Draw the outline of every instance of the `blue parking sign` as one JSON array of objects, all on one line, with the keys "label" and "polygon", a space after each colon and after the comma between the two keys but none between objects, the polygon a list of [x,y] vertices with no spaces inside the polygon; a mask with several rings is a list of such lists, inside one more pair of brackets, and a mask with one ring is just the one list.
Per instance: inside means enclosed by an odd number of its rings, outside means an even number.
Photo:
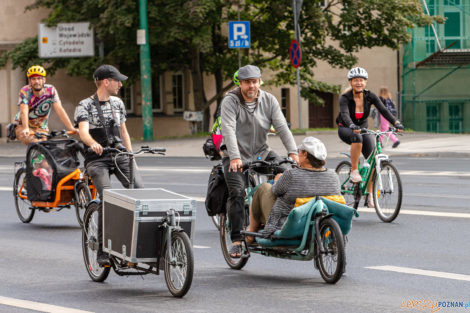
[{"label": "blue parking sign", "polygon": [[250,48],[251,43],[250,32],[250,21],[229,21],[229,48]]}]

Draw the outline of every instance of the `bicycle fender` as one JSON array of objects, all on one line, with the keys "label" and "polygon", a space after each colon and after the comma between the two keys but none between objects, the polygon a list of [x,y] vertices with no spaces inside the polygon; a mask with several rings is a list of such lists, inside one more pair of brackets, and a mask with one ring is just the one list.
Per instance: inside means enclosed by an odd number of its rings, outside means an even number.
[{"label": "bicycle fender", "polygon": [[101,203],[100,199],[96,198],[97,199],[92,200],[86,205],[86,209],[88,209],[89,206],[93,203],[97,203],[99,205]]},{"label": "bicycle fender", "polygon": [[340,154],[344,155],[345,156],[349,159],[350,159],[350,154],[349,153],[341,152]]}]

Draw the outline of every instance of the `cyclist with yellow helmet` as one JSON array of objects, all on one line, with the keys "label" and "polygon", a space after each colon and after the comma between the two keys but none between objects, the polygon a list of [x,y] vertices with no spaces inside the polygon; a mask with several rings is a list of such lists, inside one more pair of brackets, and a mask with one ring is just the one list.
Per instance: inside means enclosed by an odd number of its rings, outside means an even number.
[{"label": "cyclist with yellow helmet", "polygon": [[19,111],[14,118],[17,125],[15,132],[16,138],[25,144],[38,141],[38,139],[33,135],[37,132],[49,132],[48,127],[48,120],[51,108],[53,107],[60,119],[68,130],[74,133],[78,133],[69,118],[62,105],[57,91],[54,86],[46,83],[46,70],[41,66],[35,65],[28,68],[27,75],[29,84],[21,88],[19,95]]}]

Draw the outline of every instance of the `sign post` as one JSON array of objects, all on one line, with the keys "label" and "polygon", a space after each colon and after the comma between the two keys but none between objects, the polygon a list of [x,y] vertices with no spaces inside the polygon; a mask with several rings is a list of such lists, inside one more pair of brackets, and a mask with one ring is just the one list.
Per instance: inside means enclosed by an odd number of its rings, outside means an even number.
[{"label": "sign post", "polygon": [[137,34],[137,42],[140,46],[140,65],[141,79],[142,101],[143,136],[145,141],[153,141],[153,118],[152,105],[151,70],[150,47],[148,37],[147,8],[147,0],[139,0],[139,14],[140,28]]},{"label": "sign post", "polygon": [[[298,48],[294,52],[295,55],[297,55],[296,51],[298,51],[298,65],[294,66],[294,61],[293,63],[291,54],[291,64],[296,68],[297,84],[298,111],[299,119],[299,128],[302,128],[301,109],[300,85],[300,76],[299,67],[301,60],[301,53],[300,36],[301,38],[300,32],[300,28],[298,24],[298,20],[300,16],[301,8],[304,0],[292,0],[293,6],[294,19],[295,33],[296,40],[295,41]],[[292,51],[294,41],[291,44],[291,53]]]}]

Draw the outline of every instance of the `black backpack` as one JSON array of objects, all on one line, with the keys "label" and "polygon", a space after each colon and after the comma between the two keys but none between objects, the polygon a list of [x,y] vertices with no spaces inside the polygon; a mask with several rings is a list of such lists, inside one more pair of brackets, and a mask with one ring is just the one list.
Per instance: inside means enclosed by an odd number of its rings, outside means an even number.
[{"label": "black backpack", "polygon": [[209,216],[213,216],[219,214],[226,214],[226,205],[228,197],[228,188],[226,184],[223,171],[222,164],[217,164],[219,165],[214,166],[209,176],[207,192],[205,203],[206,209]]}]

